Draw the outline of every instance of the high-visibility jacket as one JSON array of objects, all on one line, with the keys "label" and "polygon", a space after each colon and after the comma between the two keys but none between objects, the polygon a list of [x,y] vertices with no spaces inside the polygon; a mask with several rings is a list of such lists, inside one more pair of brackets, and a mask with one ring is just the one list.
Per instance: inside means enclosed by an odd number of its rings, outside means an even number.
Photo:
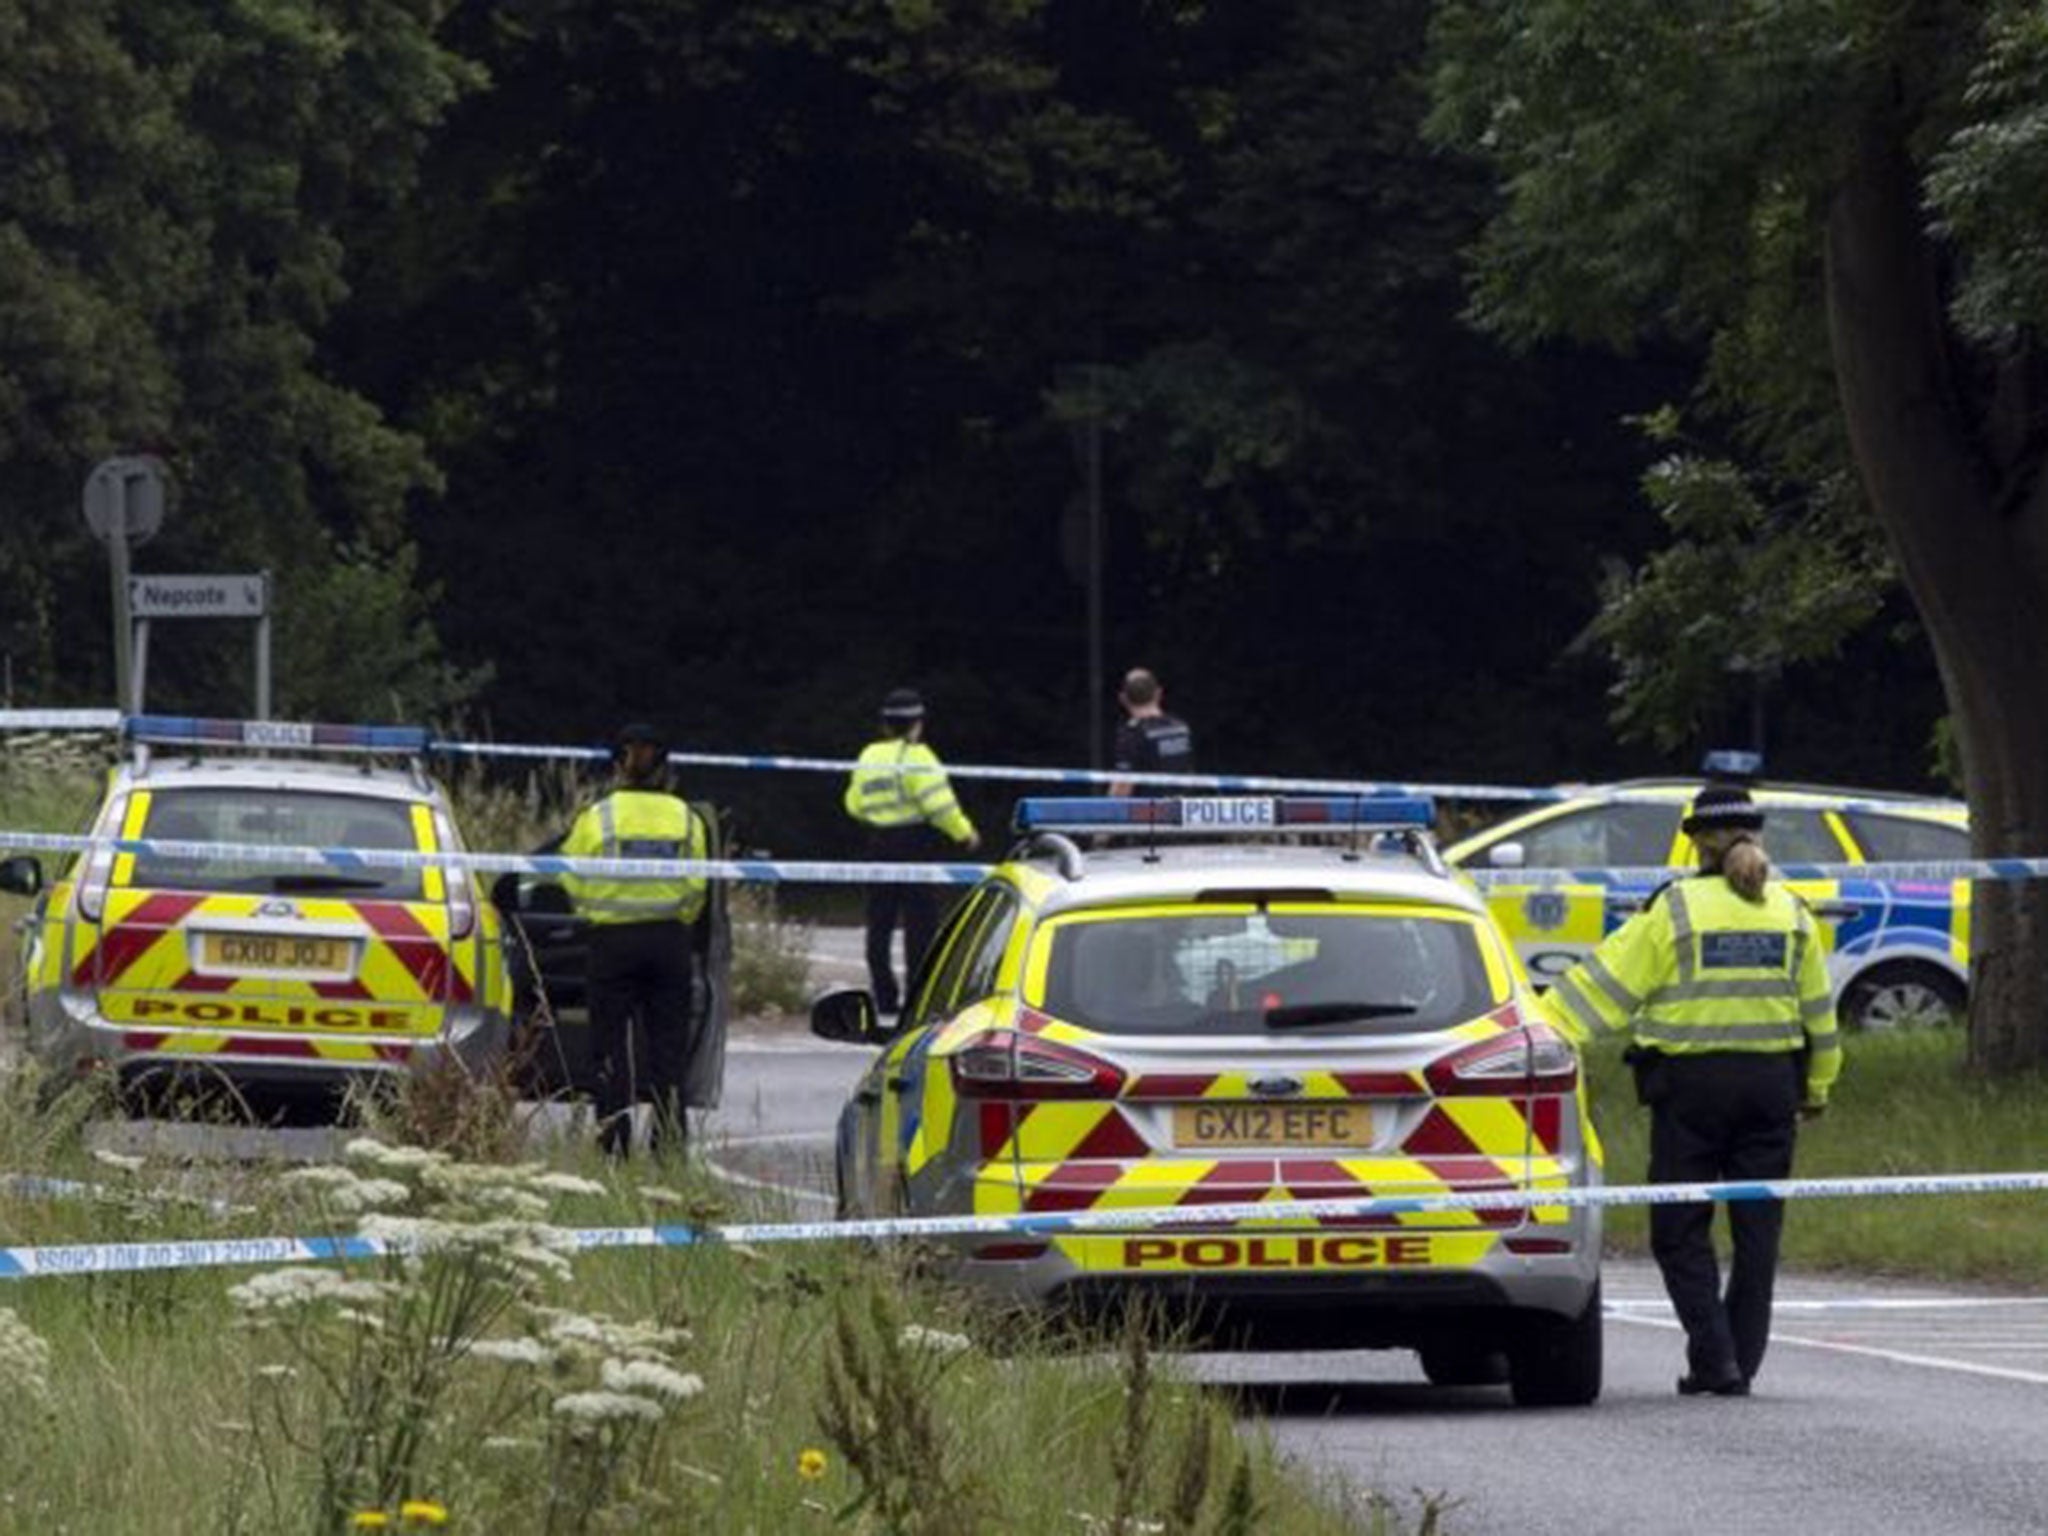
[{"label": "high-visibility jacket", "polygon": [[965,844],[973,840],[976,830],[959,805],[949,781],[935,754],[928,746],[899,738],[886,738],[866,745],[849,779],[842,802],[854,820],[875,828],[893,828],[928,823],[957,843]]},{"label": "high-visibility jacket", "polygon": [[[701,859],[707,857],[708,842],[703,822],[686,802],[664,792],[623,789],[614,791],[581,812],[559,850],[566,856],[632,859]],[[568,875],[563,881],[581,915],[598,925],[666,921],[693,922],[704,908],[708,882],[703,876],[638,879]]]},{"label": "high-visibility jacket", "polygon": [[1806,1101],[1822,1105],[1841,1068],[1841,1051],[1819,926],[1804,902],[1778,882],[1767,882],[1760,902],[1746,901],[1718,874],[1677,880],[1604,940],[1594,953],[1560,977],[1541,1001],[1544,1011],[1559,1028],[1581,1042],[1600,1030],[1631,1031],[1637,1045],[1674,1055],[1720,1052],[1771,1053],[1807,1052]]}]

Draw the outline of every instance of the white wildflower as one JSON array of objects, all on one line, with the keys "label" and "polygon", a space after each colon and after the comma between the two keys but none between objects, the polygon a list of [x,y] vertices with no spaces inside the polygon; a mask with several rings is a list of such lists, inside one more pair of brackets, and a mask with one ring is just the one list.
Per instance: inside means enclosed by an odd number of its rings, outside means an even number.
[{"label": "white wildflower", "polygon": [[12,1394],[40,1398],[48,1394],[49,1345],[10,1308],[0,1307],[0,1394]]},{"label": "white wildflower", "polygon": [[132,1173],[138,1172],[145,1167],[145,1158],[123,1154],[104,1149],[95,1149],[92,1154],[95,1160],[106,1166],[125,1172]]},{"label": "white wildflower", "polygon": [[626,1393],[645,1393],[672,1401],[682,1401],[704,1391],[703,1379],[695,1374],[679,1372],[668,1366],[645,1359],[627,1360],[607,1359],[602,1362],[600,1376],[602,1387],[612,1391]]},{"label": "white wildflower", "polygon": [[584,1391],[565,1395],[554,1400],[551,1411],[584,1425],[597,1426],[612,1422],[631,1420],[658,1422],[663,1415],[662,1406],[645,1398],[609,1391]]},{"label": "white wildflower", "polygon": [[970,1338],[964,1335],[908,1323],[899,1332],[899,1342],[906,1347],[925,1350],[940,1355],[951,1356],[967,1351],[972,1347]]},{"label": "white wildflower", "polygon": [[298,1373],[294,1367],[282,1364],[267,1364],[257,1368],[255,1375],[266,1380],[281,1381],[296,1377]]},{"label": "white wildflower", "polygon": [[487,1339],[478,1341],[471,1346],[469,1352],[477,1358],[534,1367],[545,1367],[552,1363],[553,1353],[536,1340],[521,1338],[517,1339]]},{"label": "white wildflower", "polygon": [[592,1356],[664,1362],[669,1352],[690,1342],[688,1330],[663,1328],[643,1323],[622,1324],[607,1318],[544,1308],[537,1311],[546,1324],[548,1338]]},{"label": "white wildflower", "polygon": [[533,1176],[529,1181],[529,1187],[539,1192],[552,1194],[597,1196],[607,1193],[605,1186],[593,1180],[561,1172],[545,1172]]},{"label": "white wildflower", "polygon": [[640,1185],[637,1190],[640,1195],[649,1204],[683,1206],[689,1203],[687,1197],[677,1191],[660,1186]]},{"label": "white wildflower", "polygon": [[313,1189],[330,1209],[339,1214],[356,1214],[404,1204],[413,1196],[410,1187],[398,1181],[374,1177],[365,1178],[344,1167],[329,1165],[317,1165],[289,1171],[282,1181],[291,1186]]},{"label": "white wildflower", "polygon": [[387,1282],[352,1278],[330,1269],[303,1267],[267,1271],[229,1289],[228,1296],[235,1305],[252,1314],[293,1310],[318,1304],[373,1305],[385,1301],[393,1291]]},{"label": "white wildflower", "polygon": [[447,1161],[444,1154],[413,1146],[390,1146],[368,1138],[354,1138],[342,1150],[347,1161],[395,1173],[417,1173],[440,1166]]},{"label": "white wildflower", "polygon": [[525,1452],[536,1448],[536,1442],[528,1438],[508,1436],[488,1436],[481,1443],[483,1450],[498,1452]]}]

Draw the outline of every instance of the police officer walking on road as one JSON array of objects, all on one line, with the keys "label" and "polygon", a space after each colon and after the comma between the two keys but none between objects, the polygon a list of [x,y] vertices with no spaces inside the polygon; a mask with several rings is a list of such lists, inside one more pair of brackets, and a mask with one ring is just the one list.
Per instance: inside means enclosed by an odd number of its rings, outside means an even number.
[{"label": "police officer walking on road", "polygon": [[[1819,926],[1803,901],[1775,880],[1759,839],[1764,815],[1740,786],[1711,784],[1700,791],[1681,827],[1698,849],[1701,873],[1666,886],[1543,997],[1544,1010],[1563,1031],[1582,1041],[1596,1030],[1630,1031],[1639,1098],[1652,1112],[1649,1178],[1653,1184],[1782,1179],[1791,1171],[1797,1120],[1821,1114],[1842,1060]],[[1712,1239],[1712,1202],[1652,1205],[1649,1216],[1653,1252],[1687,1339],[1688,1371],[1677,1383],[1680,1394],[1747,1395],[1767,1347],[1783,1209],[1779,1200],[1729,1202],[1733,1255],[1724,1294]]]},{"label": "police officer walking on road", "polygon": [[[1155,674],[1144,668],[1134,668],[1126,674],[1117,696],[1127,715],[1116,731],[1114,746],[1114,766],[1118,771],[1184,773],[1194,772],[1192,732],[1185,722],[1163,710],[1163,690]],[[1113,782],[1108,793],[1121,796],[1131,794],[1133,785],[1123,782]]]},{"label": "police officer walking on road", "polygon": [[[650,1147],[687,1145],[684,1078],[691,1048],[693,953],[691,930],[706,904],[707,882],[703,877],[621,878],[570,875],[563,882],[589,926],[588,1006],[597,1060],[596,1106],[601,1147],[614,1157],[630,1150],[633,1105],[647,1098],[655,1105]],[[629,725],[620,732],[614,751],[615,788],[579,815],[560,847],[565,856],[628,859],[701,859],[707,856],[708,836],[696,811],[668,789],[666,745],[659,733],[647,725]]]},{"label": "police officer walking on road", "polygon": [[[870,856],[879,861],[910,862],[946,857],[952,844],[969,851],[979,846],[980,836],[960,806],[938,757],[922,740],[926,706],[917,691],[898,687],[884,698],[880,714],[882,737],[863,748],[842,799],[848,813],[866,829]],[[899,1012],[906,999],[895,977],[891,952],[893,933],[900,919],[904,931],[906,972],[913,975],[938,926],[937,894],[928,886],[877,882],[869,887],[866,909],[866,955],[877,1011],[888,1016]]]}]

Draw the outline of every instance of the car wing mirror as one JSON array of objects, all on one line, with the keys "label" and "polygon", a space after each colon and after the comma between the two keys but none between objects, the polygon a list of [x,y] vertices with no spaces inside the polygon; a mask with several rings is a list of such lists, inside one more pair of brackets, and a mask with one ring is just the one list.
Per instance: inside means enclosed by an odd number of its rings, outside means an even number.
[{"label": "car wing mirror", "polygon": [[1487,852],[1487,862],[1490,867],[1498,869],[1522,869],[1526,863],[1526,851],[1524,845],[1517,841],[1503,841],[1492,846]]},{"label": "car wing mirror", "polygon": [[40,861],[31,855],[20,855],[0,861],[0,891],[26,896],[40,895],[44,888],[44,877]]},{"label": "car wing mirror", "polygon": [[881,1026],[872,995],[864,989],[848,989],[824,994],[813,1003],[810,1014],[810,1029],[816,1037],[835,1042],[867,1045],[882,1044],[888,1035]]}]

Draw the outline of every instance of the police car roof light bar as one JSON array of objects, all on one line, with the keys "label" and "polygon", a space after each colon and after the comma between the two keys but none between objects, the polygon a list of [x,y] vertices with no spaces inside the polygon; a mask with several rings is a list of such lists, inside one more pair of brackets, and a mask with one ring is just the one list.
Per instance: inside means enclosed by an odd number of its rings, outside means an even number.
[{"label": "police car roof light bar", "polygon": [[1219,832],[1427,830],[1434,822],[1434,802],[1426,795],[1360,795],[1300,797],[1028,797],[1017,802],[1012,825],[1017,832],[1142,832],[1148,835],[1207,834]]},{"label": "police car roof light bar", "polygon": [[1706,752],[1700,771],[1709,778],[1743,783],[1752,782],[1761,775],[1763,767],[1763,754],[1752,750],[1721,749]]},{"label": "police car roof light bar", "polygon": [[284,721],[220,719],[138,714],[125,719],[122,730],[129,741],[143,745],[204,748],[421,755],[429,748],[429,733],[423,727],[340,725]]}]

